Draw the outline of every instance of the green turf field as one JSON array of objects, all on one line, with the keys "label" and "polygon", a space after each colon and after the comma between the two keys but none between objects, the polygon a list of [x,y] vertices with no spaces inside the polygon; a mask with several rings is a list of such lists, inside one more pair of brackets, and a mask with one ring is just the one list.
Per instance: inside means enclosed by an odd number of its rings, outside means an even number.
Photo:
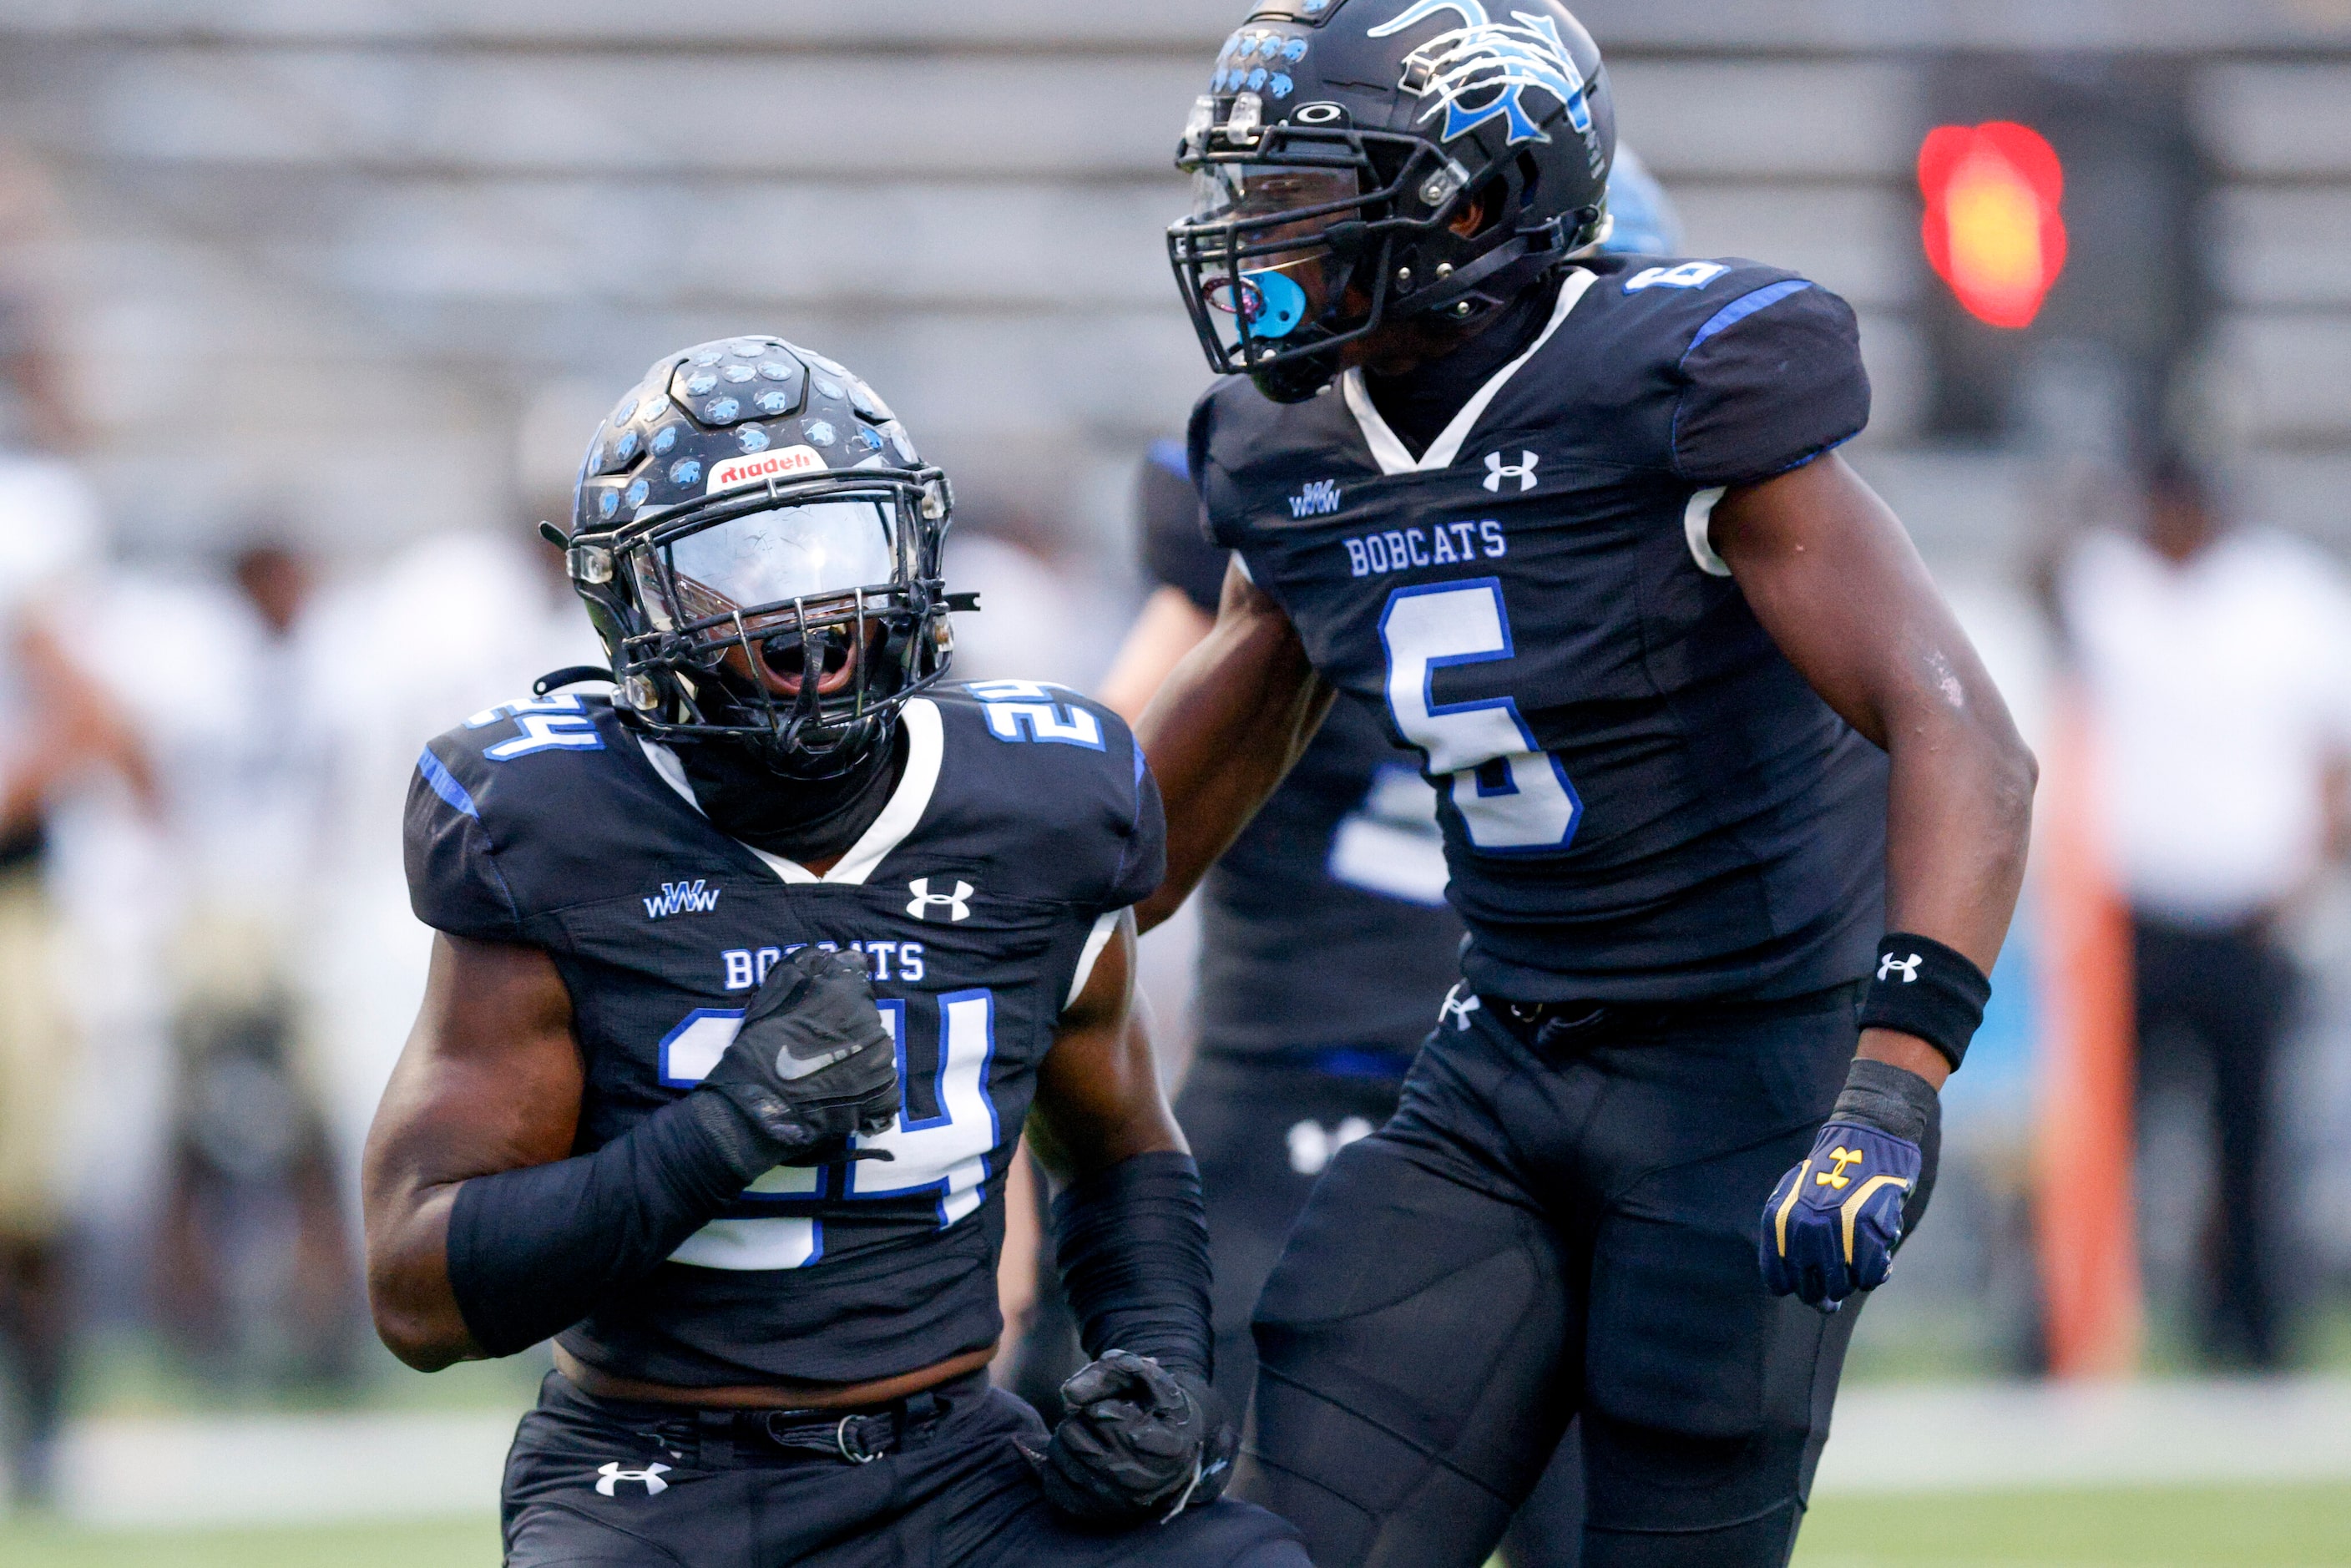
[{"label": "green turf field", "polygon": [[1823,1499],[1814,1508],[1795,1557],[1796,1568],[2302,1568],[2351,1564],[2351,1485],[2158,1489],[1937,1497]]},{"label": "green turf field", "polygon": [[[2341,1568],[2351,1563],[2351,1485],[2314,1486],[1825,1500],[1815,1508],[1795,1568]],[[0,1562],[16,1568],[491,1568],[498,1555],[495,1525],[480,1523],[173,1532],[100,1532],[52,1525],[0,1526]]]},{"label": "green turf field", "polygon": [[14,1568],[495,1568],[500,1552],[496,1521],[486,1519],[476,1522],[176,1531],[99,1531],[57,1525],[0,1525],[0,1563]]}]

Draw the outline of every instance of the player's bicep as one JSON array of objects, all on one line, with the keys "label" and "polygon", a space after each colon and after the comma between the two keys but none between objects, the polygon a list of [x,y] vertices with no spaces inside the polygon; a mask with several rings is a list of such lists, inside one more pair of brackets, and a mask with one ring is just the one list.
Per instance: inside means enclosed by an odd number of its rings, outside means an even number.
[{"label": "player's bicep", "polygon": [[1831,453],[1797,470],[1731,490],[1714,511],[1711,541],[1766,631],[1818,694],[1844,718],[1882,748],[1906,712],[2001,712],[2000,697],[1897,517],[1840,457]]},{"label": "player's bicep", "polygon": [[370,1197],[384,1186],[417,1190],[563,1158],[571,1153],[585,1075],[573,1032],[569,995],[551,959],[537,949],[436,933],[425,996],[411,1036],[389,1082],[369,1142]]},{"label": "player's bicep", "polygon": [[1162,1092],[1148,1028],[1134,990],[1135,936],[1132,915],[1123,913],[1073,1000],[1062,1013],[1052,1046],[1041,1065],[1029,1127],[1032,1147],[1051,1175],[1064,1182],[1115,1165],[1136,1155],[1186,1149]]}]

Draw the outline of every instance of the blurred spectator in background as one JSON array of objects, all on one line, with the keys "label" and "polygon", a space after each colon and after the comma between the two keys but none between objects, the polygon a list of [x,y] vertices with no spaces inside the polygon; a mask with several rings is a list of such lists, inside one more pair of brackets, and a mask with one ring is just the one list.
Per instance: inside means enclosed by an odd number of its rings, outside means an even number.
[{"label": "blurred spectator in background", "polygon": [[65,455],[76,431],[44,333],[37,263],[46,232],[45,191],[30,169],[0,152],[0,1371],[11,1397],[0,1418],[13,1493],[21,1505],[47,1501],[73,1324],[61,1136],[76,1039],[58,970],[57,917],[47,882],[50,815],[67,794],[108,768],[144,793],[152,785],[144,757],[130,724],[78,663],[59,596],[97,560],[103,535],[94,499]]},{"label": "blurred spectator in background", "polygon": [[1118,616],[1102,612],[1116,592],[1071,559],[1037,507],[973,488],[958,497],[956,520],[945,549],[944,577],[956,592],[978,594],[982,610],[956,615],[954,675],[956,680],[1028,679],[1089,690],[1110,660]]},{"label": "blurred spectator in background", "polygon": [[2058,575],[2059,607],[2089,704],[2112,864],[2132,912],[2141,1096],[2192,1074],[2209,1099],[2215,1187],[2202,1256],[2201,1350],[2217,1364],[2268,1369],[2283,1356],[2272,1145],[2273,1070],[2281,1037],[2293,1017],[2297,978],[2279,938],[2279,922],[2345,844],[2346,787],[2351,758],[2351,584],[2318,549],[2278,532],[2231,526],[2208,476],[2176,452],[2152,465],[2141,532],[2095,529],[2079,540]]},{"label": "blurred spectator in background", "polygon": [[162,1233],[154,1258],[161,1321],[183,1348],[209,1370],[239,1370],[269,1378],[338,1379],[352,1371],[360,1337],[356,1268],[319,1088],[319,1051],[302,982],[304,946],[322,894],[314,873],[323,849],[332,655],[310,625],[316,570],[280,524],[259,525],[233,561],[234,592],[183,591],[172,638],[184,664],[172,697],[153,715],[168,848],[181,883],[181,908],[169,961],[174,1082]]}]

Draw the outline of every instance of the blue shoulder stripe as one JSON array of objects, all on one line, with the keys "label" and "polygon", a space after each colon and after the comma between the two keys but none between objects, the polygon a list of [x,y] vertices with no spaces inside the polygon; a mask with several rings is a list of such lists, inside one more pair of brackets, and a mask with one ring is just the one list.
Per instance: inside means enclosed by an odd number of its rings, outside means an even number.
[{"label": "blue shoulder stripe", "polygon": [[479,813],[475,801],[464,787],[427,747],[422,753],[418,764],[419,771],[434,792],[448,804],[467,816],[479,821]]},{"label": "blue shoulder stripe", "polygon": [[1735,325],[1748,317],[1813,286],[1808,280],[1790,279],[1761,287],[1742,297],[1725,307],[1701,327],[1686,350],[1683,359],[1713,336]]},{"label": "blue shoulder stripe", "polygon": [[1189,482],[1188,456],[1184,444],[1171,439],[1155,441],[1149,451],[1149,460],[1176,477]]}]

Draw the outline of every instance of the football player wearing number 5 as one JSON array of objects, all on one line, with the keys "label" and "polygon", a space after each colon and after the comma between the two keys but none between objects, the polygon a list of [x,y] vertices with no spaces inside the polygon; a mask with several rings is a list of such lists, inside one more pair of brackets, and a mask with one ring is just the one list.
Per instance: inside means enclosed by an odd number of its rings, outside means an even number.
[{"label": "football player wearing number 5", "polygon": [[1479,1563],[1572,1415],[1582,1414],[1588,1568],[1775,1565],[1789,1558],[1855,1311],[1924,1207],[1937,1149],[1938,1092],[1975,1028],[2022,875],[2035,765],[1897,521],[1834,451],[1865,424],[1869,397],[1851,310],[1806,279],[1748,261],[1603,255],[1614,114],[1596,48],[1555,1],[1264,0],[1228,43],[1183,142],[1198,198],[1169,247],[1218,382],[1196,410],[1188,453],[1212,536],[1238,553],[1213,629],[1138,724],[1168,809],[1171,873],[1143,918],[1174,906],[1273,788],[1338,689],[1378,705],[1438,789],[1454,901],[1469,929],[1461,979],[1384,1129],[1342,1152],[1310,1201],[1254,1314],[1261,1372],[1239,1490],[1299,1523],[1319,1566]]},{"label": "football player wearing number 5", "polygon": [[[939,550],[952,506],[946,482],[865,384],[825,357],[757,336],[705,345],[659,361],[596,434],[563,544],[611,666],[548,676],[536,697],[479,714],[427,746],[410,795],[406,846],[414,907],[438,933],[427,997],[371,1135],[365,1173],[371,1288],[379,1331],[402,1358],[424,1370],[555,1340],[555,1369],[520,1428],[503,1482],[508,1564],[1147,1564],[1306,1568],[1292,1532],[1263,1511],[1222,1498],[1236,1439],[1211,1385],[1208,1274],[1199,1186],[1129,1003],[1135,903],[1158,883],[1165,856],[1160,802],[1136,745],[1114,716],[1056,689],[1012,681],[954,688]],[[1057,1247],[1089,1354],[1050,1437],[1023,1403],[989,1389],[1004,1171],[1024,1123],[1058,1180]]]}]

